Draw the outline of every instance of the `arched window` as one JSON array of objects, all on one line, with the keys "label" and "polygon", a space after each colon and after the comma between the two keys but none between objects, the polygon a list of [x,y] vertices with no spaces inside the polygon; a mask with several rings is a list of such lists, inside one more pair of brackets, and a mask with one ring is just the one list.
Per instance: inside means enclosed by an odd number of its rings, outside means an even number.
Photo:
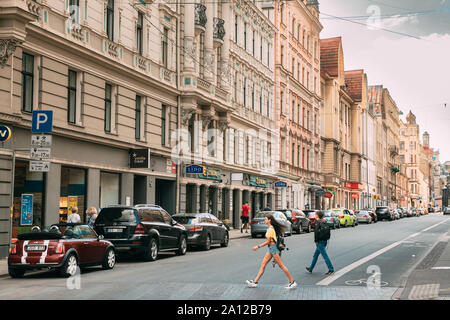
[{"label": "arched window", "polygon": [[284,22],[284,4],[281,4],[280,11],[280,16],[281,22],[285,23]]},{"label": "arched window", "polygon": [[297,19],[293,18],[292,23],[292,35],[295,36],[295,30],[296,20]]}]

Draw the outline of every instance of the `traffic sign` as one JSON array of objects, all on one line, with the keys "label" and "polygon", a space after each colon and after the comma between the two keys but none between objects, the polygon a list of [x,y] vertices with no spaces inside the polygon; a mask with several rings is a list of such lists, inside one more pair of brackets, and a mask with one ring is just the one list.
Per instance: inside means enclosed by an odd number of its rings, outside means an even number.
[{"label": "traffic sign", "polygon": [[51,147],[52,143],[52,136],[50,135],[32,135],[31,138],[31,145],[34,147]]},{"label": "traffic sign", "polygon": [[30,161],[30,171],[33,172],[49,172],[50,166],[50,162],[44,161]]},{"label": "traffic sign", "polygon": [[0,142],[6,142],[11,138],[12,134],[11,130],[8,126],[2,125],[0,125]]},{"label": "traffic sign", "polygon": [[31,148],[30,157],[33,159],[49,159],[50,157],[51,150],[50,148],[46,148],[34,147],[36,148]]},{"label": "traffic sign", "polygon": [[32,112],[32,133],[51,133],[52,129],[53,111],[49,110],[36,110]]}]

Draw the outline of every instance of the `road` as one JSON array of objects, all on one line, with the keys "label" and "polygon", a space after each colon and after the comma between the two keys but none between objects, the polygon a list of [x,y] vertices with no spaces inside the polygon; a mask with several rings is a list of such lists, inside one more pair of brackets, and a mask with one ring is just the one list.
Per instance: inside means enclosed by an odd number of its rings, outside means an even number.
[{"label": "road", "polygon": [[[284,252],[282,258],[299,286],[296,290],[286,290],[282,287],[289,281],[280,269],[269,264],[260,282],[259,288],[246,288],[245,279],[253,279],[257,272],[263,256],[268,249],[263,248],[255,252],[250,249],[254,246],[263,242],[262,238],[244,238],[232,240],[227,248],[215,247],[206,252],[198,250],[190,251],[184,256],[176,256],[171,253],[162,253],[156,262],[142,262],[132,257],[122,257],[113,270],[104,271],[99,268],[92,268],[82,272],[81,277],[69,280],[60,278],[56,272],[41,272],[27,275],[22,279],[0,278],[0,299],[196,299],[200,300],[213,299],[225,300],[278,299],[395,299],[399,288],[404,286],[407,277],[418,263],[425,258],[432,248],[450,229],[450,217],[437,213],[415,218],[406,218],[391,222],[385,221],[374,224],[346,228],[332,231],[328,252],[337,273],[330,277],[324,276],[327,269],[321,256],[312,275],[304,270],[310,263],[314,249],[313,233],[297,235],[285,238],[289,250]],[[367,286],[364,281],[372,274],[367,272],[380,271],[379,282],[375,282],[375,288]]]}]

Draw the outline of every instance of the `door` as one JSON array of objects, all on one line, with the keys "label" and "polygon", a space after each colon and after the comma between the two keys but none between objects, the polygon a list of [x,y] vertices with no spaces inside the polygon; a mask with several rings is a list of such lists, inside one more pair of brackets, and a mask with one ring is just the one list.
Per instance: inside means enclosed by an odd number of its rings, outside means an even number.
[{"label": "door", "polygon": [[92,252],[89,247],[90,239],[86,238],[87,239],[83,238],[83,233],[85,233],[81,230],[80,226],[75,225],[71,230],[73,231],[70,241],[72,245],[72,247],[76,250],[78,254],[79,264],[83,264],[91,262],[94,256]]},{"label": "door", "polygon": [[165,210],[160,210],[161,215],[163,219],[164,226],[163,226],[167,241],[167,248],[177,248],[178,246],[178,240],[180,236],[181,231],[180,228],[173,225],[172,224],[173,219],[172,218]]},{"label": "door", "polygon": [[211,220],[211,225],[213,237],[213,242],[220,242],[222,241],[224,236],[223,233],[223,228],[220,226],[218,225],[221,223],[219,219],[213,215],[209,214],[209,216]]},{"label": "door", "polygon": [[81,225],[77,227],[80,235],[86,256],[86,263],[94,262],[98,262],[103,260],[104,254],[105,249],[100,241],[98,241],[97,236],[93,230],[89,226]]}]

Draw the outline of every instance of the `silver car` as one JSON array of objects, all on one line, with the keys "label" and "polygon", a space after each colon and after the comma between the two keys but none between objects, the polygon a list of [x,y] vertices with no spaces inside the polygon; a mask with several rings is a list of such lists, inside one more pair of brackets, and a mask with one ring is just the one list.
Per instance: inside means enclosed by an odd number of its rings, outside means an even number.
[{"label": "silver car", "polygon": [[372,218],[369,211],[362,210],[358,212],[357,213],[356,215],[357,219],[358,223],[359,223],[363,222],[368,224],[372,223]]},{"label": "silver car", "polygon": [[256,213],[256,215],[252,218],[251,223],[251,234],[252,238],[256,238],[258,235],[262,235],[264,237],[268,227],[265,223],[265,218],[268,214],[272,214],[276,220],[285,226],[285,237],[287,234],[292,235],[292,224],[288,221],[286,217],[282,212],[276,211],[261,211]]}]

